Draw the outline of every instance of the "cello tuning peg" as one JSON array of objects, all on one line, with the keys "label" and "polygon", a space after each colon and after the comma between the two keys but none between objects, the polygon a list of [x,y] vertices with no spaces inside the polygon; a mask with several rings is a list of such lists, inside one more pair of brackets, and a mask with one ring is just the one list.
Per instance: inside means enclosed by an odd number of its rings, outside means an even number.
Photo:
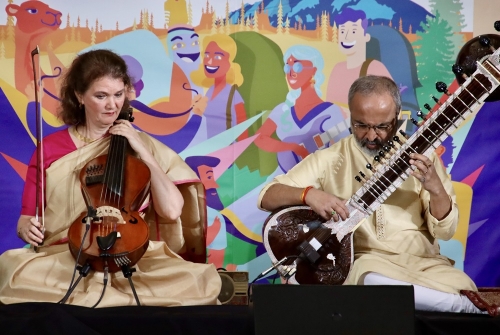
[{"label": "cello tuning peg", "polygon": [[446,93],[444,94],[450,95],[447,89],[447,85],[443,82],[437,82],[436,85],[436,90],[441,93]]},{"label": "cello tuning peg", "polygon": [[432,109],[429,104],[425,103],[427,104],[424,104],[424,108],[425,108],[430,112]]}]

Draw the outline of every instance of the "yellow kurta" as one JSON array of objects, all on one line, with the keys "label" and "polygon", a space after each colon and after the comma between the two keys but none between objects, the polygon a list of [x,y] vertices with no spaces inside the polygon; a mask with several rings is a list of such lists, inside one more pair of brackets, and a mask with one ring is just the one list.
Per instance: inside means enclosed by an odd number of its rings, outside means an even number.
[{"label": "yellow kurta", "polygon": [[[150,239],[159,237],[161,241],[150,241],[147,251],[135,266],[136,270],[131,276],[141,304],[166,306],[216,304],[221,285],[220,277],[212,264],[191,263],[182,259],[178,253],[196,258],[205,253],[204,235],[205,207],[203,188],[196,175],[175,152],[144,133],[140,133],[143,140],[172,181],[176,183],[184,197],[185,203],[181,217],[172,223],[160,218],[155,218],[154,211],[147,212],[145,219],[151,226]],[[82,167],[90,160],[107,152],[109,141],[109,137],[85,146],[57,160],[46,171],[45,241],[43,246],[37,252],[32,248],[15,249],[4,252],[0,257],[0,301],[5,304],[36,301],[57,302],[66,294],[72,275],[75,262],[66,244],[50,245],[67,236],[67,229],[86,208],[80,188],[79,173]],[[99,307],[119,306],[136,304],[128,279],[123,276],[122,271],[109,275],[108,285]],[[82,279],[67,303],[77,305],[92,306],[99,300],[103,287],[103,273],[91,271],[88,276]]]},{"label": "yellow kurta", "polygon": [[[464,272],[453,267],[453,261],[439,254],[438,239],[448,240],[454,235],[458,221],[458,211],[452,184],[437,156],[433,154],[430,158],[433,162],[436,171],[443,182],[444,188],[451,197],[453,205],[450,213],[440,222],[429,213],[429,193],[423,189],[419,181],[410,176],[354,233],[354,247],[355,261],[348,277],[344,284],[362,284],[363,275],[369,272],[376,272],[391,278],[446,292],[458,294],[461,289],[476,290],[475,284]],[[262,189],[257,204],[261,208],[261,200],[267,189],[276,182],[302,188],[310,185],[345,200],[349,199],[361,186],[355,179],[360,170],[369,175],[365,164],[373,164],[372,158],[361,151],[352,135],[326,149],[320,150],[310,155],[284,175],[277,176],[275,180]]]}]

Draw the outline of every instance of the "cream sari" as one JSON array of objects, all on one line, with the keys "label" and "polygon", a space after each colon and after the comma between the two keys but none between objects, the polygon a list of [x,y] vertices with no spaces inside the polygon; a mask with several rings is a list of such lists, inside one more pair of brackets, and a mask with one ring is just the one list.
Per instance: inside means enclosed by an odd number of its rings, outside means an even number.
[{"label": "cream sari", "polygon": [[[215,304],[221,287],[220,279],[213,264],[199,264],[185,261],[179,254],[190,260],[204,262],[205,252],[205,231],[206,213],[203,187],[194,173],[175,152],[144,133],[140,133],[143,140],[149,148],[160,165],[183,194],[185,203],[181,217],[175,221],[168,221],[156,215],[150,205],[144,219],[150,226],[150,241],[147,251],[135,266],[136,270],[132,277],[137,294],[142,305],[158,305],[165,306]],[[0,301],[5,304],[37,301],[57,302],[66,294],[72,275],[75,262],[66,243],[60,244],[66,236],[69,227],[86,208],[80,189],[79,174],[82,167],[90,160],[107,152],[109,141],[109,137],[85,146],[55,161],[46,171],[45,241],[43,246],[36,251],[32,248],[15,249],[7,251],[0,256]],[[129,282],[121,272],[110,274],[105,294],[98,307],[120,306],[136,304]],[[93,306],[98,300],[103,288],[103,273],[91,271],[88,276],[82,279],[67,302],[71,305]]]}]

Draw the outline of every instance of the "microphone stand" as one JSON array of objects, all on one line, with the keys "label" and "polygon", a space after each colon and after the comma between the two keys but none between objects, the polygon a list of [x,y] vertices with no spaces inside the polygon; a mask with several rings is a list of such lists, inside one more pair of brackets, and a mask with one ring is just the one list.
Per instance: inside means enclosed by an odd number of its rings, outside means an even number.
[{"label": "microphone stand", "polygon": [[87,276],[91,269],[90,265],[87,263],[83,266],[77,265],[76,267],[79,271],[79,276],[75,282],[71,285],[70,286],[66,294],[59,302],[61,304],[65,304],[67,300],[70,296],[73,291],[77,286],[81,279]]},{"label": "microphone stand", "polygon": [[132,268],[128,265],[122,265],[121,268],[123,274],[125,278],[127,278],[131,287],[134,297],[136,301],[137,306],[141,306],[136,292],[135,287],[132,280],[132,274],[137,270],[134,268]]},{"label": "microphone stand", "polygon": [[[66,294],[58,303],[63,304],[65,303],[82,278],[87,276],[91,268],[89,264],[87,263],[83,266],[78,265],[78,263],[83,247],[84,242],[90,228],[91,221],[96,215],[96,211],[93,207],[89,206],[88,209],[86,220],[85,232],[83,236],[81,241],[79,250],[75,260],[75,266],[68,290]],[[74,281],[76,270],[79,270],[80,275],[74,284]]]},{"label": "microphone stand", "polygon": [[[107,282],[107,260],[113,256],[107,253],[107,251],[112,248],[117,238],[118,234],[116,232],[112,232],[104,237],[100,236],[96,237],[96,240],[100,250],[102,251],[100,255],[103,258],[106,265],[105,270],[105,285]],[[131,277],[133,273],[137,269],[129,267],[130,260],[125,256],[121,257],[115,257],[114,260],[117,265],[119,265],[125,278],[127,278],[131,287],[134,297],[138,306],[141,306],[133,283]]]}]

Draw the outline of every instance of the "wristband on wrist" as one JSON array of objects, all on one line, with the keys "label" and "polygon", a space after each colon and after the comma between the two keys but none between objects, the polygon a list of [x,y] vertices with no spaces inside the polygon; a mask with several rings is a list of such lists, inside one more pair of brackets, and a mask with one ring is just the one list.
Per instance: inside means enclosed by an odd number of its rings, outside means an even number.
[{"label": "wristband on wrist", "polygon": [[301,196],[301,200],[303,204],[307,205],[305,200],[306,196],[309,191],[309,190],[313,188],[313,186],[310,186],[306,187],[303,191]]}]

